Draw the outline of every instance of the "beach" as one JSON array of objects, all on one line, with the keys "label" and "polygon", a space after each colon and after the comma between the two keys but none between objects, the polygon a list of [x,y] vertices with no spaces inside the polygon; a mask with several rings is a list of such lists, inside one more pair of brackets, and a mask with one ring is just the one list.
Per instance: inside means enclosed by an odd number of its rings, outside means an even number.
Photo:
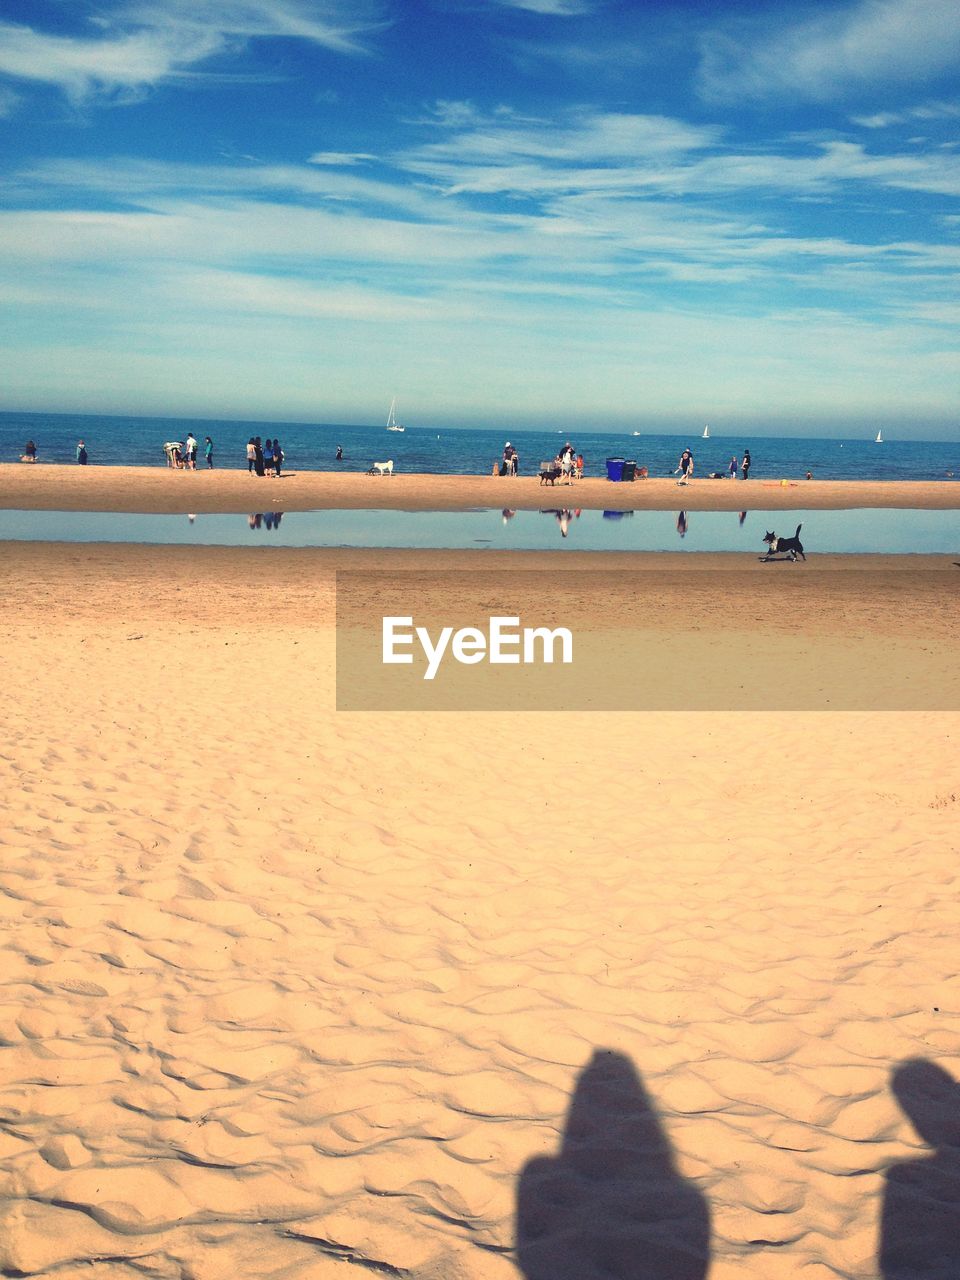
[{"label": "beach", "polygon": [[322,508],[360,509],[457,510],[473,507],[532,509],[564,499],[568,505],[588,509],[627,510],[675,510],[680,503],[689,511],[781,510],[802,507],[810,509],[897,508],[960,509],[960,485],[951,481],[806,480],[759,478],[741,481],[696,478],[684,486],[663,477],[618,484],[590,476],[571,484],[541,485],[536,475],[508,477],[395,473],[391,476],[370,476],[359,472],[290,471],[278,479],[237,470],[181,471],[158,467],[95,467],[0,463],[0,508],[82,511],[91,510],[155,513],[223,513],[270,509],[301,511]]},{"label": "beach", "polygon": [[[594,1280],[597,1276],[704,1278],[947,1276],[955,1258],[956,1109],[960,1030],[956,969],[960,697],[955,556],[825,556],[776,568],[734,556],[584,554],[439,552],[22,543],[3,557],[0,627],[11,675],[0,694],[3,964],[0,1268],[11,1274],[332,1280],[370,1273],[429,1280]],[[691,696],[675,710],[593,711],[582,689],[580,706],[440,712],[337,711],[336,573],[378,573],[417,609],[443,611],[447,580],[467,587],[480,567],[501,576],[503,600],[520,574],[527,604],[607,644],[642,626],[653,650],[698,655]],[[248,511],[250,494],[281,496],[283,510],[338,507],[538,506],[544,497],[534,478],[291,476],[0,466],[0,506],[59,510]],[[754,481],[617,484],[585,480],[570,491],[578,506],[720,509],[797,507],[799,490]],[[860,710],[765,710],[799,650],[843,662]],[[959,506],[955,485],[808,483],[802,506]],[[911,709],[883,711],[876,667],[885,652],[903,654]],[[608,590],[602,575],[660,574],[654,597]]]}]

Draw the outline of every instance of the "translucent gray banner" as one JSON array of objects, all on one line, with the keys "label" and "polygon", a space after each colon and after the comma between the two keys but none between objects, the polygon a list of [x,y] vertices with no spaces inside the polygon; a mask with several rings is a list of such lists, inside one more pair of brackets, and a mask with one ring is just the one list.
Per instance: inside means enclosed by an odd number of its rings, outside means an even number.
[{"label": "translucent gray banner", "polygon": [[559,710],[960,710],[960,569],[818,569],[785,561],[736,571],[703,569],[618,571],[570,569],[561,563],[539,571],[338,571],[337,576],[337,710]]}]

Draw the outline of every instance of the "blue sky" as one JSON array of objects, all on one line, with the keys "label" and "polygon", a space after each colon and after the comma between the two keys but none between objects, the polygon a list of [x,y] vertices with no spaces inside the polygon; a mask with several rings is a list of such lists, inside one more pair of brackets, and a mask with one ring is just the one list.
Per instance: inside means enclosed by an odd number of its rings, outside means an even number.
[{"label": "blue sky", "polygon": [[830,434],[877,423],[905,437],[959,439],[957,323],[960,317],[960,8],[954,0],[858,0],[854,3],[624,3],[596,0],[5,0],[0,21],[0,118],[5,192],[0,213],[0,408],[361,422],[381,421],[394,394],[410,424],[686,428],[701,421],[769,432]]}]

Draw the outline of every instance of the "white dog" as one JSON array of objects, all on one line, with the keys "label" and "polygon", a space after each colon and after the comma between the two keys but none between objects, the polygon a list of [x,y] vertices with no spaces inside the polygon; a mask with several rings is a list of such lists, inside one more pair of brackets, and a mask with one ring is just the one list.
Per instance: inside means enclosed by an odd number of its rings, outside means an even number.
[{"label": "white dog", "polygon": [[381,462],[374,462],[372,465],[368,474],[377,474],[382,476],[387,474],[392,475],[394,464],[392,460]]}]

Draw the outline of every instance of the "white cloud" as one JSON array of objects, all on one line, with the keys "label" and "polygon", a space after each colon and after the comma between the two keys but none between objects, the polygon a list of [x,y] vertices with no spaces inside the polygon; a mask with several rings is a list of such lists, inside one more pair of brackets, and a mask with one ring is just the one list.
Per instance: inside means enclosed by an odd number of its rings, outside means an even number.
[{"label": "white cloud", "polygon": [[218,33],[191,31],[178,34],[144,31],[98,39],[77,39],[40,34],[27,27],[0,22],[0,71],[12,77],[57,85],[75,102],[95,92],[131,93],[159,81],[176,69],[202,60],[219,51],[223,43]]},{"label": "white cloud", "polygon": [[421,146],[414,154],[439,160],[509,162],[513,160],[547,159],[552,161],[600,163],[646,157],[675,156],[714,145],[722,132],[715,126],[696,126],[665,116],[618,112],[605,112],[588,108],[568,109],[551,120],[514,117],[505,111],[486,117],[479,116],[468,104],[456,104],[456,110],[450,110],[451,104],[443,104],[442,124],[460,130],[455,136]]},{"label": "white cloud", "polygon": [[358,38],[382,25],[375,18],[371,0],[262,0],[132,0],[118,11],[124,20],[158,30],[195,27],[241,38],[276,37],[297,38],[345,53],[357,53],[363,50]]},{"label": "white cloud", "polygon": [[6,118],[14,114],[20,104],[21,99],[13,90],[6,88],[0,88],[0,118]]},{"label": "white cloud", "polygon": [[347,54],[360,52],[358,37],[372,26],[359,16],[349,21],[337,16],[338,6],[309,3],[304,0],[217,0],[186,4],[185,0],[159,0],[117,8],[90,24],[98,31],[87,38],[51,35],[20,24],[0,22],[0,73],[19,79],[56,85],[75,103],[94,95],[117,95],[121,101],[134,99],[152,86],[172,76],[182,74],[246,40],[268,36],[297,37]]},{"label": "white cloud", "polygon": [[848,183],[868,183],[873,186],[950,195],[960,194],[960,157],[947,153],[932,155],[920,153],[873,155],[857,144],[838,141],[815,142],[809,150],[781,154],[773,150],[739,152],[720,148],[721,130],[711,126],[694,126],[672,118],[602,112],[584,108],[568,111],[552,122],[516,118],[505,113],[484,117],[466,110],[450,115],[456,122],[438,139],[394,156],[396,166],[432,181],[449,196],[506,195],[530,201],[570,193],[600,192],[612,197],[713,196],[736,193],[777,192],[799,197],[825,199]]},{"label": "white cloud", "polygon": [[494,3],[502,7],[524,10],[530,12],[552,16],[580,16],[591,13],[596,9],[597,5],[589,0],[494,0]]},{"label": "white cloud", "polygon": [[954,0],[859,0],[854,4],[785,28],[765,18],[762,26],[747,24],[717,30],[702,38],[699,83],[703,95],[716,100],[769,99],[785,94],[815,101],[830,101],[873,86],[917,83],[949,73],[960,64],[960,9]]},{"label": "white cloud", "polygon": [[320,166],[343,167],[352,167],[359,164],[375,160],[375,156],[370,153],[316,152],[309,157],[308,163]]},{"label": "white cloud", "polygon": [[878,112],[870,115],[851,116],[852,121],[862,127],[872,129],[881,129],[903,124],[912,124],[918,121],[930,121],[960,118],[960,102],[933,102],[897,111]]}]

